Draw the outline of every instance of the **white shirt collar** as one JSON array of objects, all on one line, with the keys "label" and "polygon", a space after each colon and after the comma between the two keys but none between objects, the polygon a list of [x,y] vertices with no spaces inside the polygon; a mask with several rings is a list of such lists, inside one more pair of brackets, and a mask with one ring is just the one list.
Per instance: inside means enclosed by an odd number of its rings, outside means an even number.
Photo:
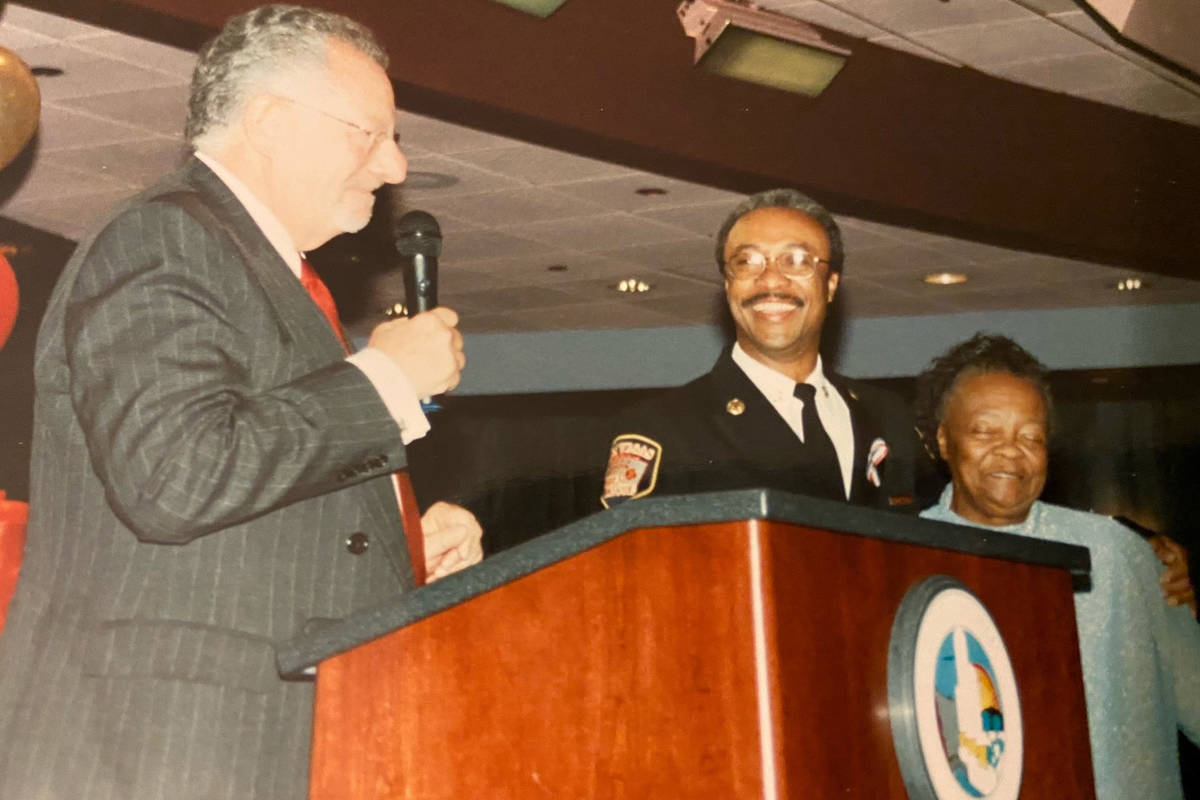
[{"label": "white shirt collar", "polygon": [[[732,349],[732,359],[746,374],[753,384],[774,404],[793,397],[797,382],[789,377],[754,359],[736,342]],[[829,392],[828,381],[824,375],[821,357],[818,355],[816,363],[812,371],[803,382],[813,385],[818,391],[825,393]]]},{"label": "white shirt collar", "polygon": [[196,158],[208,166],[227,187],[244,208],[275,250],[299,279],[301,270],[301,255],[281,221],[238,177],[216,159],[213,155],[197,150],[195,154]]}]

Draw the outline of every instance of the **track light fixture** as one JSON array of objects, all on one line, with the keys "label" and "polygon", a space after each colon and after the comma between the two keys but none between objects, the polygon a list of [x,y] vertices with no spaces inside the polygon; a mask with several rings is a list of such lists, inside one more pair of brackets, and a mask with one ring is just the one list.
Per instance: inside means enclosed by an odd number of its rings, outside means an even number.
[{"label": "track light fixture", "polygon": [[824,41],[816,29],[798,19],[749,4],[727,0],[685,0],[678,6],[677,13],[686,34],[696,40],[695,63],[706,69],[726,76],[811,96],[817,96],[829,85],[847,60],[850,51]]}]

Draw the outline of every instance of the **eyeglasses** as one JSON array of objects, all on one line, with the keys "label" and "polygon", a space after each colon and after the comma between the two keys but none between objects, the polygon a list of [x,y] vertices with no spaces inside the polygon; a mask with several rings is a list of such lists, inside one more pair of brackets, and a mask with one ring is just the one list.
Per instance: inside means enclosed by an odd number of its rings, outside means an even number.
[{"label": "eyeglasses", "polygon": [[398,146],[399,142],[399,133],[388,134],[382,131],[371,130],[347,119],[295,98],[281,95],[281,99],[283,99],[333,120],[351,128],[367,137],[367,152],[374,152],[381,144],[389,139]]},{"label": "eyeglasses", "polygon": [[829,265],[831,261],[816,256],[804,247],[798,246],[787,247],[770,257],[756,249],[744,248],[737,251],[725,264],[726,273],[730,278],[741,279],[756,278],[764,272],[768,264],[773,264],[780,273],[793,280],[802,280],[810,278],[814,275],[821,264]]}]

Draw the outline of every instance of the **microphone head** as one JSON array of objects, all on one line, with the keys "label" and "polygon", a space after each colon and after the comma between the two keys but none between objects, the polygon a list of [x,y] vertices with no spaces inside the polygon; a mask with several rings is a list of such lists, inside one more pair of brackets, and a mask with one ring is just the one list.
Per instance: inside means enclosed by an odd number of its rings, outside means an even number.
[{"label": "microphone head", "polygon": [[406,213],[393,223],[393,233],[399,254],[403,256],[414,256],[418,255],[435,258],[440,256],[442,244],[440,227],[433,215],[421,210],[414,210]]}]

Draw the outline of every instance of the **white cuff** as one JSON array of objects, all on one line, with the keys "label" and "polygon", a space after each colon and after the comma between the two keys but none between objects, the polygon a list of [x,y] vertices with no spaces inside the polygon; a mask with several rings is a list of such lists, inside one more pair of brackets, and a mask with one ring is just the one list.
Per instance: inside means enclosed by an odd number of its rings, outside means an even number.
[{"label": "white cuff", "polygon": [[400,428],[403,443],[407,444],[424,436],[430,430],[430,425],[420,406],[420,401],[411,382],[399,367],[382,351],[366,346],[345,359],[362,371],[379,394],[387,409]]}]

